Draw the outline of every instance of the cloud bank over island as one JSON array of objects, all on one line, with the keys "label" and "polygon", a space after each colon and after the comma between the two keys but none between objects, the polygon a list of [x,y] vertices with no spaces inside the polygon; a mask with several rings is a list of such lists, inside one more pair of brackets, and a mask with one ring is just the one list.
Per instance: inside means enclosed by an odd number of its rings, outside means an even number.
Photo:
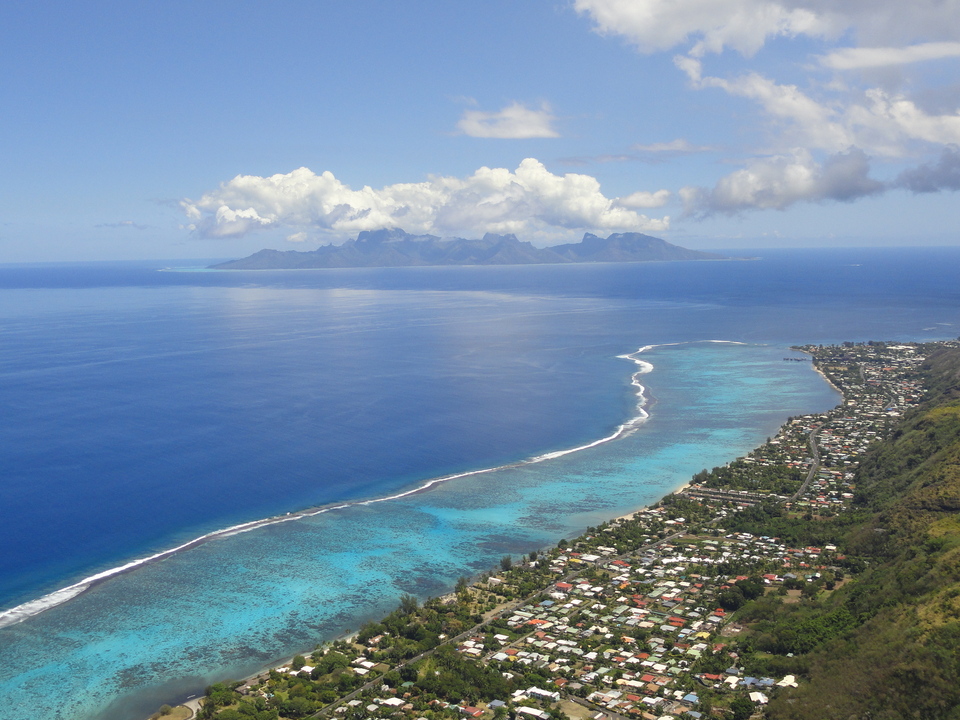
[{"label": "cloud bank over island", "polygon": [[[6,177],[1,257],[6,261],[217,256],[231,237],[237,252],[261,246],[339,242],[368,229],[397,228],[449,237],[513,232],[541,247],[573,241],[583,233],[644,232],[700,247],[795,245],[960,244],[960,154],[960,0],[564,0],[542,3],[379,3],[374,13],[363,3],[298,3],[296,9],[248,2],[243,13],[223,13],[212,3],[191,4],[191,22],[155,3],[126,4],[124,14],[94,11],[78,0],[66,0],[71,23],[51,23],[38,3],[5,17],[7,75],[6,99],[17,111],[3,115]],[[144,28],[135,44],[123,42],[131,27]]]},{"label": "cloud bank over island", "polygon": [[660,232],[669,228],[670,217],[652,218],[633,209],[657,207],[665,202],[667,191],[638,191],[621,200],[605,197],[596,177],[573,173],[555,175],[536,159],[526,158],[514,169],[482,167],[468,177],[431,177],[423,182],[399,183],[377,189],[367,186],[355,191],[327,171],[317,174],[305,166],[288,173],[269,176],[238,175],[196,200],[183,200],[181,205],[189,220],[188,228],[205,237],[233,238],[267,228],[289,229],[288,240],[299,242],[313,235],[345,238],[360,231],[401,226],[409,232],[442,235],[482,235],[486,233],[513,233],[526,238],[561,239],[583,232]]},{"label": "cloud bank over island", "polygon": [[[739,144],[721,144],[696,137],[642,138],[616,152],[567,159],[578,165],[639,162],[658,166],[710,155],[674,188],[631,187],[616,197],[605,195],[596,176],[581,173],[553,174],[541,161],[528,157],[515,170],[484,166],[468,177],[430,176],[425,180],[351,189],[328,171],[317,174],[306,167],[273,176],[240,175],[195,199],[181,202],[192,230],[201,237],[230,238],[265,229],[282,229],[290,242],[349,237],[360,231],[394,227],[444,236],[510,232],[548,244],[568,240],[577,232],[664,232],[670,229],[670,214],[652,217],[641,211],[672,207],[681,221],[786,209],[801,203],[847,203],[897,190],[916,194],[960,190],[960,117],[954,97],[938,102],[912,91],[924,86],[922,70],[927,64],[960,58],[960,4],[926,0],[908,5],[892,0],[855,0],[841,4],[821,0],[572,0],[570,7],[599,34],[627,41],[637,62],[655,54],[671,54],[677,86],[723,108],[737,107],[749,129]],[[469,106],[460,116],[452,135],[491,141],[561,140],[552,104],[509,100],[497,110],[481,109],[476,99],[465,97]],[[804,55],[791,46],[804,43],[810,50]],[[770,53],[788,61],[769,64]]]}]

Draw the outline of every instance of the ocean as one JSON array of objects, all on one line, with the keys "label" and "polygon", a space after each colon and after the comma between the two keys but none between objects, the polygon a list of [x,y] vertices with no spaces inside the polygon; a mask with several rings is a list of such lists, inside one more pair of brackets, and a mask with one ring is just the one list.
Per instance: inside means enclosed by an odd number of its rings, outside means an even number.
[{"label": "ocean", "polygon": [[144,718],[159,707],[201,692],[209,682],[246,676],[390,610],[403,592],[432,597],[497,564],[502,555],[527,553],[658,499],[702,469],[723,463],[759,444],[789,416],[832,408],[839,396],[806,363],[784,362],[793,344],[952,338],[960,327],[960,248],[764,250],[753,260],[682,263],[209,272],[179,262],[0,266],[0,548],[0,706],[9,720]]}]

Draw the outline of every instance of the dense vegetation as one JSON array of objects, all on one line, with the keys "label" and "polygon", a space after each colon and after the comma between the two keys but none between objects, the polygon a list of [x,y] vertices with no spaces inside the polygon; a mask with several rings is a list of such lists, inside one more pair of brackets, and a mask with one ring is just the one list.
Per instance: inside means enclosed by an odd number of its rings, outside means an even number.
[{"label": "dense vegetation", "polygon": [[854,512],[826,520],[791,518],[775,507],[756,507],[737,518],[737,527],[788,538],[790,542],[815,544],[832,537],[847,555],[857,578],[832,592],[806,590],[800,604],[785,604],[769,595],[743,607],[741,617],[753,630],[743,641],[746,669],[759,673],[775,662],[778,670],[796,672],[809,679],[791,692],[778,694],[767,710],[768,717],[785,720],[869,718],[873,720],[960,718],[960,376],[960,353],[945,350],[930,357],[926,365],[932,391],[926,403],[902,423],[889,441],[878,445],[864,462],[858,476]]}]

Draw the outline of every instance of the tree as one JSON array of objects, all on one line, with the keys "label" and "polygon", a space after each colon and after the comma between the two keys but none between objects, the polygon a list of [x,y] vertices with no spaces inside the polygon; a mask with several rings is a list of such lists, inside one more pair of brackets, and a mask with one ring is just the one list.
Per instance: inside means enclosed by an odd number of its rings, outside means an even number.
[{"label": "tree", "polygon": [[752,577],[748,579],[739,581],[735,584],[740,590],[746,600],[753,600],[763,595],[765,590],[764,586],[761,579],[757,577]]},{"label": "tree", "polygon": [[723,609],[729,611],[735,611],[744,605],[746,601],[742,592],[739,587],[734,586],[723,591],[718,594],[718,602]]},{"label": "tree", "polygon": [[314,704],[305,698],[301,697],[294,697],[282,704],[282,708],[283,714],[292,717],[303,717],[311,713],[314,709]]},{"label": "tree", "polygon": [[732,702],[730,706],[733,720],[748,720],[754,712],[754,705],[747,698],[739,697]]},{"label": "tree", "polygon": [[414,596],[410,594],[404,593],[400,598],[399,612],[403,615],[411,615],[417,611],[419,604],[418,599]]},{"label": "tree", "polygon": [[503,571],[509,571],[513,565],[511,556],[506,555],[501,558],[500,562],[500,566]]}]

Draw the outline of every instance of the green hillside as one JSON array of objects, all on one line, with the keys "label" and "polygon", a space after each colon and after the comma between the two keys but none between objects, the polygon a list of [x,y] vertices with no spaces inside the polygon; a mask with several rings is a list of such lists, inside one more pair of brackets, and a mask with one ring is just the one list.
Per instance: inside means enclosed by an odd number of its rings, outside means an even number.
[{"label": "green hillside", "polygon": [[[830,719],[960,718],[960,351],[949,349],[932,354],[923,367],[931,392],[927,402],[908,416],[888,441],[878,444],[863,463],[858,476],[854,510],[837,518],[804,522],[803,536],[833,539],[846,556],[837,588],[831,592],[823,588],[806,589],[800,603],[788,604],[769,594],[740,611],[750,629],[739,645],[747,672],[794,671],[802,678],[798,688],[778,695],[767,708],[767,716],[779,720]],[[757,532],[788,529],[792,522],[770,509],[766,521],[755,512],[740,518]]]}]

